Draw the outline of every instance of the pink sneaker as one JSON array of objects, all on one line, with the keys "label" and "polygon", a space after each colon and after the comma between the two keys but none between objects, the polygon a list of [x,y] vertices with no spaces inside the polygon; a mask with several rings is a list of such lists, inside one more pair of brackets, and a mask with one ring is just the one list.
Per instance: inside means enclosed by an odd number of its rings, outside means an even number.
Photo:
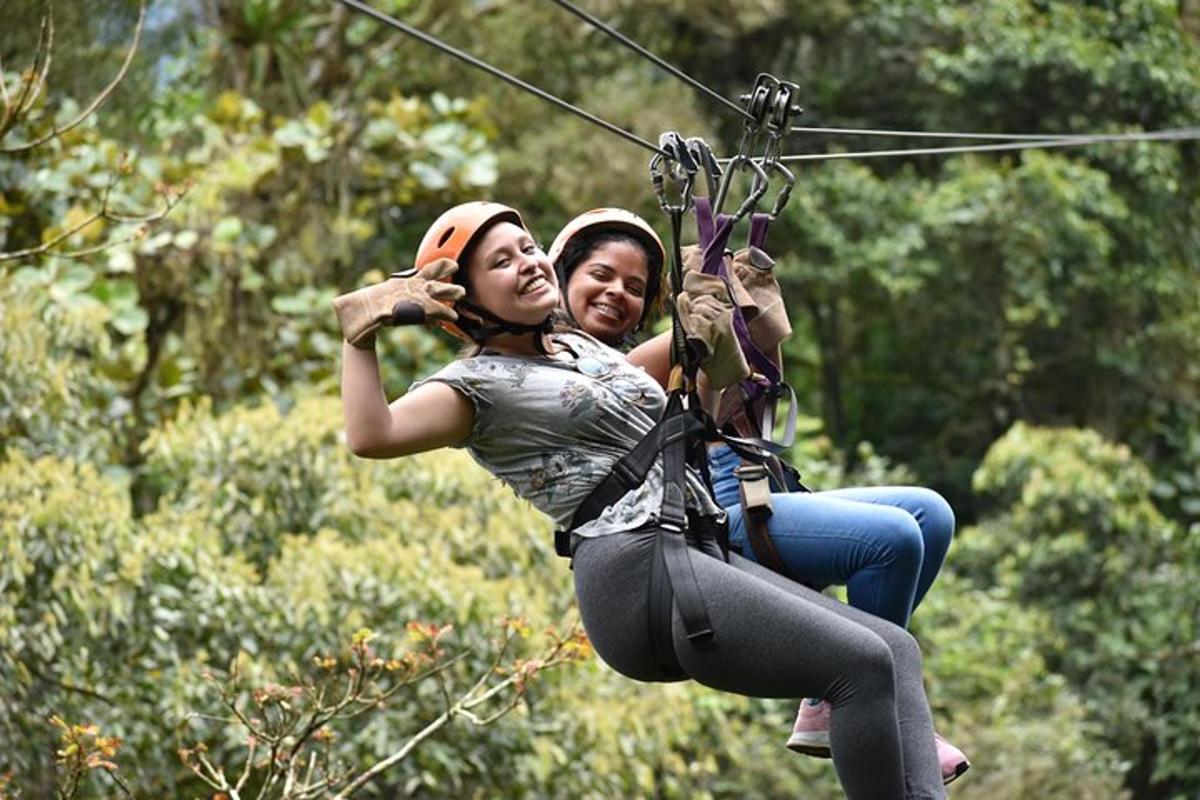
[{"label": "pink sneaker", "polygon": [[935,733],[935,742],[944,785],[948,785],[964,774],[970,767],[970,762],[962,751]]},{"label": "pink sneaker", "polygon": [[792,733],[786,746],[793,751],[820,758],[830,758],[829,730],[831,707],[828,702],[815,699],[806,699],[801,702]]}]

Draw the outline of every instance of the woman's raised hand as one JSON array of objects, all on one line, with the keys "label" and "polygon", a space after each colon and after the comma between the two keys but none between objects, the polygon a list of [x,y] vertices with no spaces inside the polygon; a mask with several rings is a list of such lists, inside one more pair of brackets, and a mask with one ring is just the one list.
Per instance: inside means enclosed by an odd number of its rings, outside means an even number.
[{"label": "woman's raised hand", "polygon": [[383,282],[336,297],[333,303],[345,340],[356,347],[367,349],[373,348],[375,335],[380,327],[417,324],[438,320],[453,322],[458,318],[452,304],[463,297],[466,289],[447,280],[459,268],[453,260],[443,258],[433,261],[419,270],[412,269],[393,274]]}]

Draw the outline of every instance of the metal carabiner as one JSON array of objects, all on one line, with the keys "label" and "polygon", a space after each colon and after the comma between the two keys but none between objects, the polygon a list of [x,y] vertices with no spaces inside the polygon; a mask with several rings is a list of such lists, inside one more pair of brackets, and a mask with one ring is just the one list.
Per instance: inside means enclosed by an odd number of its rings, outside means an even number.
[{"label": "metal carabiner", "polygon": [[715,198],[720,188],[722,173],[721,167],[710,147],[705,140],[699,137],[689,137],[686,141],[687,148],[692,158],[697,164],[704,177],[708,195],[710,200]]},{"label": "metal carabiner", "polygon": [[[659,152],[652,157],[649,166],[652,185],[661,207],[666,213],[684,212],[691,208],[693,201],[692,194],[698,168],[689,151],[686,142],[678,132],[668,131],[661,134],[659,140]],[[680,200],[678,205],[672,204],[668,199],[666,193],[666,180],[668,176],[680,187]]]},{"label": "metal carabiner", "polygon": [[771,221],[775,220],[789,201],[792,190],[797,180],[796,176],[783,164],[777,160],[770,163],[767,167],[783,176],[784,184],[777,195],[773,207],[768,216]]},{"label": "metal carabiner", "polygon": [[764,171],[775,171],[784,177],[784,185],[777,196],[769,217],[773,221],[780,214],[790,198],[790,194],[796,182],[796,176],[780,162],[783,136],[789,133],[792,115],[803,113],[802,107],[792,105],[792,100],[799,90],[798,85],[792,82],[780,81],[771,103],[770,115],[766,123],[768,137],[762,160]]},{"label": "metal carabiner", "polygon": [[[749,162],[749,152],[771,109],[771,101],[775,94],[779,84],[778,79],[767,73],[760,73],[751,92],[741,98],[746,105],[748,116],[736,154],[731,159],[713,203],[714,214],[719,214],[728,194],[731,182],[739,167]],[[755,190],[760,178],[756,176]],[[765,181],[765,173],[761,179]]]},{"label": "metal carabiner", "polygon": [[677,131],[666,131],[659,135],[659,147],[667,153],[671,159],[677,162],[686,174],[695,174],[698,169],[697,163],[694,159],[685,139]]},{"label": "metal carabiner", "polygon": [[[733,222],[739,221],[753,210],[769,188],[769,177],[763,167],[752,158],[747,157],[741,162],[754,173],[751,191],[743,203],[733,215]],[[734,167],[731,162],[730,167]]]},{"label": "metal carabiner", "polygon": [[662,153],[657,153],[650,158],[649,167],[650,179],[654,193],[659,202],[660,208],[665,211],[669,211],[669,203],[666,197],[665,188],[665,178],[662,167],[665,157]]},{"label": "metal carabiner", "polygon": [[661,134],[659,140],[659,147],[668,153],[670,158],[675,162],[672,168],[673,179],[681,186],[679,208],[685,212],[693,206],[693,191],[696,178],[699,168],[692,156],[685,140],[678,132],[668,131]]}]

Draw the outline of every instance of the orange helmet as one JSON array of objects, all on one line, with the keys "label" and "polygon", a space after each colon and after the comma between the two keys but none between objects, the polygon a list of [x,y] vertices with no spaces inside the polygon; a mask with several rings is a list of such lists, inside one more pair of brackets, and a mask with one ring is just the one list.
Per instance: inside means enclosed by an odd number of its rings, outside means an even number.
[{"label": "orange helmet", "polygon": [[[478,241],[482,234],[495,223],[506,221],[528,230],[520,215],[515,209],[499,203],[484,201],[475,201],[457,205],[442,213],[428,229],[417,249],[414,265],[418,270],[439,258],[447,258],[458,262],[460,271],[445,280],[451,282],[461,282],[467,267],[463,258]],[[456,323],[442,321],[438,324],[456,336],[468,341],[474,340]]]},{"label": "orange helmet", "polygon": [[561,291],[565,296],[570,275],[575,265],[561,264],[561,258],[572,239],[587,231],[612,230],[629,234],[642,244],[648,255],[649,265],[644,308],[638,324],[639,329],[658,298],[661,284],[661,269],[666,260],[665,248],[656,232],[643,218],[628,210],[617,208],[598,208],[583,213],[567,223],[555,238],[547,254],[556,271]]}]

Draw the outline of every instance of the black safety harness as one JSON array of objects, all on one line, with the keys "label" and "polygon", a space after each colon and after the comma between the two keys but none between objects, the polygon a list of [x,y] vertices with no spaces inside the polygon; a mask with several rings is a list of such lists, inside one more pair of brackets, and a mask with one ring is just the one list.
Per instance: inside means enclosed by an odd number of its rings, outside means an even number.
[{"label": "black safety harness", "polygon": [[[621,458],[581,503],[567,527],[555,533],[556,553],[571,558],[579,539],[571,533],[596,517],[642,483],[662,455],[664,490],[658,518],[650,580],[649,632],[663,681],[682,678],[671,635],[672,606],[678,609],[689,643],[701,649],[716,646],[716,637],[688,549],[714,542],[722,557],[728,560],[728,538],[723,519],[688,511],[686,501],[686,478],[689,463],[708,481],[706,442],[724,441],[748,464],[764,465],[772,456],[765,443],[720,432],[711,416],[701,408],[695,382],[701,355],[687,338],[677,307],[683,274],[680,240],[684,214],[696,204],[692,193],[698,173],[703,172],[715,189],[716,160],[701,139],[686,140],[673,131],[662,134],[658,145],[665,155],[656,155],[650,165],[652,184],[672,227],[668,255],[672,290],[672,364],[667,389],[667,402],[661,419],[631,451]],[[679,189],[679,202],[669,201],[665,184],[669,178]],[[754,187],[759,197],[766,188],[765,182]],[[735,219],[729,219],[724,229],[725,239]],[[746,202],[743,213],[754,205]]]}]

